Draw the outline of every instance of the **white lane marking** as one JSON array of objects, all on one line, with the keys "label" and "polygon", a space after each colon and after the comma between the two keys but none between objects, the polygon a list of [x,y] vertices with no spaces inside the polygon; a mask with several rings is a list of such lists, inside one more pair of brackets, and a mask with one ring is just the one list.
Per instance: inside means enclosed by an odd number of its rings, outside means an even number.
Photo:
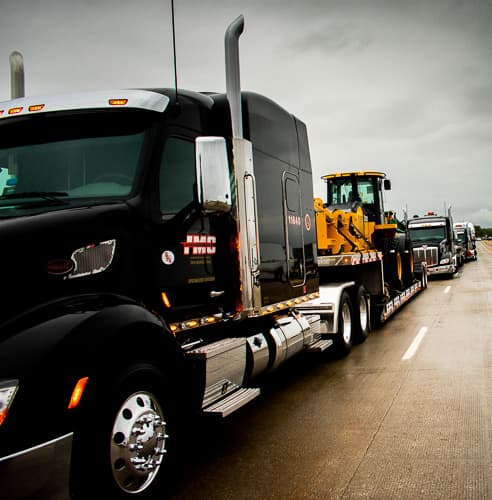
[{"label": "white lane marking", "polygon": [[421,342],[426,334],[429,328],[425,326],[421,328],[416,336],[410,346],[405,353],[402,358],[403,361],[408,360],[412,358],[415,354]]},{"label": "white lane marking", "polygon": [[449,292],[451,288],[451,286],[447,286],[444,290],[443,294],[444,293],[449,293]]}]

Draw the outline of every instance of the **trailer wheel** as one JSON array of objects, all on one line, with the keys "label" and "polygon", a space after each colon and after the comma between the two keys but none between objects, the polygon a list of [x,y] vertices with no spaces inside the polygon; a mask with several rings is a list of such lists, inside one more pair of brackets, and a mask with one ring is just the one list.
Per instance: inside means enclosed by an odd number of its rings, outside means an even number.
[{"label": "trailer wheel", "polygon": [[352,302],[347,291],[343,291],[340,300],[338,314],[337,332],[334,338],[334,348],[338,355],[345,356],[350,353],[353,343],[353,311]]},{"label": "trailer wheel", "polygon": [[366,289],[361,285],[357,290],[354,303],[354,341],[358,343],[364,342],[370,332],[370,300]]},{"label": "trailer wheel", "polygon": [[139,363],[127,369],[118,379],[116,385],[106,383],[90,401],[90,406],[86,407],[80,423],[79,432],[74,435],[74,450],[73,473],[74,498],[84,500],[93,498],[95,492],[103,498],[109,498],[117,500],[153,498],[157,492],[163,495],[168,470],[173,454],[168,453],[175,437],[175,421],[173,414],[167,380],[159,369],[151,364]]}]

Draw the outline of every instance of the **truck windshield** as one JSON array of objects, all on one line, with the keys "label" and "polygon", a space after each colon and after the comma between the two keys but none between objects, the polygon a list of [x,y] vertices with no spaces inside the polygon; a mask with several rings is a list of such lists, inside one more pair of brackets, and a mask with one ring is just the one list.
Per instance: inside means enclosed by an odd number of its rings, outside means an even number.
[{"label": "truck windshield", "polygon": [[152,125],[148,112],[135,111],[111,112],[99,112],[70,114],[62,113],[29,117],[18,119],[0,121],[0,215],[16,215],[11,212],[22,211],[22,216],[28,208],[58,209],[63,205],[72,205],[89,200],[98,203],[103,199],[130,196],[138,165],[146,130]]},{"label": "truck windshield", "polygon": [[465,243],[466,241],[466,237],[465,232],[461,231],[456,233],[457,239],[459,243]]},{"label": "truck windshield", "polygon": [[446,238],[445,226],[440,227],[411,228],[410,229],[410,237],[413,242],[423,241],[434,242],[438,243]]}]

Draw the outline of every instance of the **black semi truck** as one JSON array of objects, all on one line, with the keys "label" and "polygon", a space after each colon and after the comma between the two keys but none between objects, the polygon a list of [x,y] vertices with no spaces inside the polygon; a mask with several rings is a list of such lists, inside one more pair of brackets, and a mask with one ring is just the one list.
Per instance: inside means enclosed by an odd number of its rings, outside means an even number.
[{"label": "black semi truck", "polygon": [[[161,490],[179,423],[189,414],[205,412],[226,416],[260,394],[253,382],[302,350],[323,350],[331,344],[319,334],[319,316],[300,315],[295,305],[317,297],[313,195],[307,131],[304,123],[264,96],[239,90],[237,47],[244,20],[240,16],[226,32],[227,93],[199,93],[174,89],[120,90],[39,97],[20,97],[0,104],[0,257],[4,264],[0,325],[0,478],[2,498],[89,498],[97,488],[103,498],[141,498]],[[260,261],[263,247],[268,263]]]},{"label": "black semi truck", "polygon": [[[192,416],[208,414],[226,417],[259,395],[262,378],[296,355],[305,352],[321,353],[333,345],[333,333],[350,345],[353,324],[369,331],[369,305],[355,309],[350,304],[357,278],[332,287],[324,282],[321,296],[317,256],[316,217],[307,129],[302,121],[266,97],[240,90],[238,44],[244,21],[241,15],[225,31],[227,93],[195,92],[178,89],[127,89],[36,97],[19,96],[0,105],[0,259],[3,264],[0,323],[0,479],[2,500],[37,498],[54,500],[94,498],[117,499],[162,498],[183,423],[193,424]],[[395,293],[381,310],[385,318],[426,285],[425,272],[422,279]],[[383,259],[375,249],[365,267],[378,265],[378,289],[383,290]],[[394,234],[393,227],[380,226]]]},{"label": "black semi truck", "polygon": [[439,215],[434,212],[428,212],[424,217],[415,217],[408,220],[408,227],[413,246],[414,260],[416,269],[420,269],[422,265],[426,265],[429,276],[441,275],[442,276],[451,277],[457,273],[459,265],[457,247],[456,243],[457,239],[454,229],[453,220],[450,207],[448,208],[447,215]]}]

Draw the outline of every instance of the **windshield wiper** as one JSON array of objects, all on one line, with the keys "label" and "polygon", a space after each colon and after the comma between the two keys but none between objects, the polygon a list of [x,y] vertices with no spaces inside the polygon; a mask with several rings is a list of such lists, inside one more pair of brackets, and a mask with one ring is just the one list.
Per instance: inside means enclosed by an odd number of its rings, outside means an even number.
[{"label": "windshield wiper", "polygon": [[4,194],[0,196],[0,200],[5,199],[29,198],[33,198],[37,197],[49,201],[61,204],[67,204],[67,202],[58,198],[68,196],[68,192],[58,191],[30,191],[28,192],[12,193]]}]

